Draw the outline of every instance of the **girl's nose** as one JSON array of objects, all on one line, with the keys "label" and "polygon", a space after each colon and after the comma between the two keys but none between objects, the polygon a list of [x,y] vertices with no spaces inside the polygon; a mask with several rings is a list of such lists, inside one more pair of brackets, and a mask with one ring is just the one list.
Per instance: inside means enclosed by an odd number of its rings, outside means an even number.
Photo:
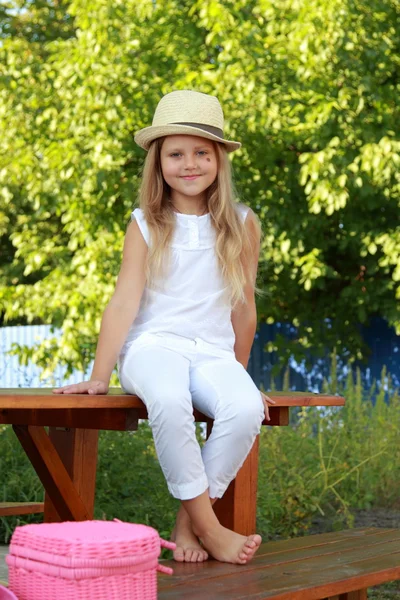
[{"label": "girl's nose", "polygon": [[185,169],[193,170],[196,166],[194,157],[190,156],[186,156],[185,159],[184,165]]}]

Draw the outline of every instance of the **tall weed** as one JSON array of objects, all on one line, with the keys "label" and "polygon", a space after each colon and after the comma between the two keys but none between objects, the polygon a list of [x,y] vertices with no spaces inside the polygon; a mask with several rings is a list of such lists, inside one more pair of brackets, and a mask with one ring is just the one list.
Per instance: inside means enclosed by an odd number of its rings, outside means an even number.
[{"label": "tall weed", "polygon": [[[375,384],[368,393],[362,390],[360,371],[356,371],[355,382],[350,372],[343,386],[338,385],[334,377],[337,392],[346,398],[346,406],[320,409],[302,408],[290,427],[267,428],[261,432],[258,498],[258,517],[260,530],[267,536],[289,536],[307,532],[315,515],[335,517],[337,527],[353,525],[352,509],[379,506],[398,507],[398,483],[400,476],[400,401],[398,391],[394,391],[385,402],[385,388],[391,389],[391,381],[383,368],[378,394],[374,403]],[[328,382],[324,382],[324,393],[332,392]]]},{"label": "tall weed", "polygon": [[[0,502],[26,501],[39,502],[43,501],[44,494],[42,486],[15,435],[11,427],[0,425]],[[0,518],[0,543],[6,543],[17,525],[32,522],[39,522],[43,519],[41,515],[24,515],[20,517],[14,517]]]}]

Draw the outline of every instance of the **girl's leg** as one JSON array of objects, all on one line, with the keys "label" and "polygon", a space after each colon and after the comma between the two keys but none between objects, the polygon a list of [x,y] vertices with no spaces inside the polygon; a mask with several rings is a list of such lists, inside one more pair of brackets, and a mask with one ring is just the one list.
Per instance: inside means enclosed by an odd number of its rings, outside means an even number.
[{"label": "girl's leg", "polygon": [[232,531],[222,526],[219,522],[215,514],[207,491],[199,496],[190,500],[181,501],[190,518],[192,526],[194,532],[202,542],[204,546],[212,555],[217,560],[238,564],[245,564],[249,562],[259,547],[261,542],[261,537],[256,534],[248,536],[243,536]]},{"label": "girl's leg", "polygon": [[[212,508],[207,490],[208,482],[195,434],[189,379],[189,360],[174,351],[154,345],[140,348],[140,352],[128,352],[120,372],[121,384],[127,392],[137,394],[146,404],[152,429],[158,456],[171,494],[181,500],[192,522],[194,533],[202,538],[204,544],[216,558],[223,561],[239,563],[247,562],[261,542],[260,536],[241,536],[222,527],[219,523]],[[195,540],[187,530],[185,535],[182,531],[178,533],[184,546],[190,540]],[[202,560],[199,552],[197,560]]]},{"label": "girl's leg", "polygon": [[[156,451],[170,491],[173,496],[182,500],[200,495],[208,488],[208,482],[203,465],[200,448],[196,439],[191,396],[189,389],[189,360],[178,353],[152,343],[138,345],[137,349],[129,351],[119,372],[121,384],[127,392],[138,395],[146,405],[155,443]],[[175,527],[174,540],[177,544],[177,549],[174,554],[176,560],[183,561],[199,562],[207,558],[207,554],[190,527],[184,527],[184,519],[181,527]]]},{"label": "girl's leg", "polygon": [[149,423],[152,429],[157,455],[171,494],[180,500],[196,497],[208,488],[208,481],[205,472],[199,445],[196,438],[191,395],[189,389],[189,359],[172,350],[152,344],[142,347],[136,352],[128,353],[120,375],[122,386],[130,393],[138,394],[147,407]]},{"label": "girl's leg", "polygon": [[213,429],[202,450],[202,455],[209,483],[209,492],[211,499],[222,497],[229,484],[235,477],[251,449],[257,436],[260,432],[262,422],[264,418],[264,408],[260,392],[245,369],[237,360],[216,359],[199,364],[191,369],[191,389],[193,404],[197,409],[214,419]]},{"label": "girl's leg", "polygon": [[[212,500],[210,505],[218,498],[223,495],[230,482],[236,475],[248,454],[260,429],[264,416],[264,410],[260,392],[242,365],[233,359],[216,359],[204,361],[191,369],[191,389],[194,406],[215,420],[211,435],[203,447],[202,454],[209,482],[209,494]],[[248,561],[257,548],[261,540],[260,536],[237,536],[235,540],[230,540],[231,547],[237,549],[242,543],[243,547],[237,555],[239,562]],[[228,541],[232,532],[226,530],[218,536],[220,545],[217,549],[220,559],[231,561],[232,555],[224,557],[224,540]],[[206,548],[215,556],[214,542],[202,533],[200,536]],[[190,503],[197,508],[197,503],[191,501],[182,503],[191,516]],[[196,532],[205,526],[193,523],[193,528]],[[246,559],[243,554],[248,554]]]},{"label": "girl's leg", "polygon": [[174,558],[177,562],[202,562],[208,559],[208,554],[204,547],[200,543],[198,538],[193,531],[192,523],[189,515],[182,503],[178,511],[174,528],[171,534],[171,541],[175,542],[177,546],[173,554]]},{"label": "girl's leg", "polygon": [[[181,540],[180,545],[174,553],[174,558],[179,562],[202,562],[208,558],[208,554],[204,548],[199,544],[197,536],[194,534],[191,519],[182,502],[177,514],[175,526],[171,535],[171,541]],[[211,505],[215,503],[216,499],[210,499]]]}]

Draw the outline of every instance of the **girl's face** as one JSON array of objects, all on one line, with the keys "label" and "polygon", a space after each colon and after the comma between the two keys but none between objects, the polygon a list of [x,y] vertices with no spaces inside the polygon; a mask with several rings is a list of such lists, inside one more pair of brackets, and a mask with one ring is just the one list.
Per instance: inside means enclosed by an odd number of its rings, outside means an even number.
[{"label": "girl's face", "polygon": [[163,177],[170,188],[180,195],[192,197],[202,195],[205,190],[215,181],[217,174],[217,157],[213,142],[202,137],[187,135],[172,135],[166,137],[162,145],[160,157]]}]

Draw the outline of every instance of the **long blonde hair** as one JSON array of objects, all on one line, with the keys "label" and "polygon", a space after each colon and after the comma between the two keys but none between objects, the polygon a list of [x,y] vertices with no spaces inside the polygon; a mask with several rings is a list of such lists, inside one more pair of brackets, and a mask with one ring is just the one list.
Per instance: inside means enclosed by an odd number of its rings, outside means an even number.
[{"label": "long blonde hair", "polygon": [[[230,290],[230,297],[232,306],[245,302],[245,286],[252,277],[250,270],[246,265],[250,265],[253,243],[235,206],[236,193],[233,185],[231,165],[226,151],[222,144],[214,142],[217,155],[218,171],[216,179],[206,191],[206,200],[212,224],[216,232],[216,253],[222,276]],[[169,198],[170,189],[162,174],[160,153],[164,138],[158,138],[150,145],[144,165],[139,196],[139,203],[149,227],[151,242],[147,258],[146,271],[147,285],[164,274],[169,258],[169,245],[172,239],[176,217]]]}]

